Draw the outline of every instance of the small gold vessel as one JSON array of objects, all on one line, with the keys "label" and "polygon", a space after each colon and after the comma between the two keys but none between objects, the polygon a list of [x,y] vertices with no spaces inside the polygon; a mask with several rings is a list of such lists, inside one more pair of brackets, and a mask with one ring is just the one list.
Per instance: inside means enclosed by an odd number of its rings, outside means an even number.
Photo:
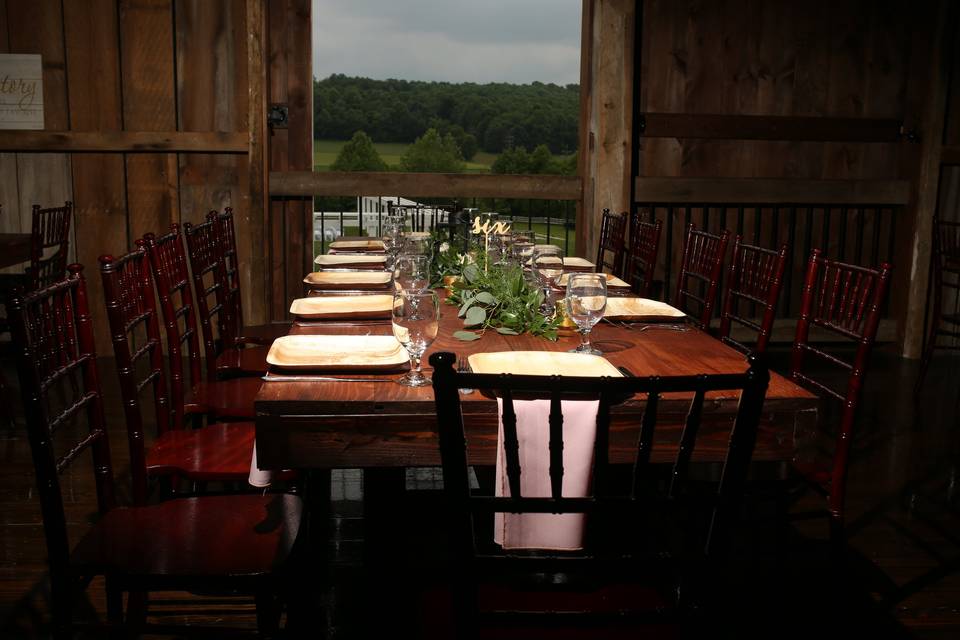
[{"label": "small gold vessel", "polygon": [[460,276],[448,275],[449,276],[444,276],[443,280],[443,284],[445,288],[450,289],[452,288],[453,284],[460,280]]},{"label": "small gold vessel", "polygon": [[559,327],[564,328],[569,328],[576,329],[577,327],[576,323],[567,315],[565,300],[558,300],[555,304],[556,317],[561,320]]}]

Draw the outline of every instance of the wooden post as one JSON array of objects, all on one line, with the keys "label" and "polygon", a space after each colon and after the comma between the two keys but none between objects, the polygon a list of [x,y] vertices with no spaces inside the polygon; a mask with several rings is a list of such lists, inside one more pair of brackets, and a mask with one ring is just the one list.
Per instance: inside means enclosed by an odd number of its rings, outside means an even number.
[{"label": "wooden post", "polygon": [[605,207],[617,212],[630,210],[631,163],[635,24],[636,3],[632,0],[584,0],[581,73],[581,139],[580,174],[584,186],[577,228],[577,254],[589,258],[595,250],[599,233],[600,211]]},{"label": "wooden post", "polygon": [[[956,13],[951,3],[940,0],[933,11],[923,13],[932,17],[936,31],[929,46],[928,73],[922,108],[915,112],[921,114],[918,125],[921,141],[918,156],[907,152],[905,160],[915,160],[915,198],[912,206],[910,244],[898,251],[895,268],[907,271],[910,277],[899,281],[910,283],[906,291],[900,294],[905,296],[904,315],[900,328],[902,357],[920,358],[926,326],[924,322],[929,280],[929,270],[932,248],[932,221],[936,212],[940,170],[940,164],[950,67],[955,43]],[[929,34],[930,23],[921,17],[922,23],[915,30],[915,34]],[[919,65],[913,64],[910,71],[917,71]]]},{"label": "wooden post", "polygon": [[243,321],[252,324],[260,324],[268,321],[267,306],[268,278],[266,254],[262,249],[269,243],[265,233],[268,208],[267,201],[266,174],[267,170],[265,137],[266,123],[266,67],[264,59],[264,13],[263,0],[246,0],[248,87],[248,112],[247,121],[249,134],[248,149],[249,190],[244,207],[248,217],[247,227],[253,249],[246,257],[249,264],[250,277],[246,307],[247,317]]}]

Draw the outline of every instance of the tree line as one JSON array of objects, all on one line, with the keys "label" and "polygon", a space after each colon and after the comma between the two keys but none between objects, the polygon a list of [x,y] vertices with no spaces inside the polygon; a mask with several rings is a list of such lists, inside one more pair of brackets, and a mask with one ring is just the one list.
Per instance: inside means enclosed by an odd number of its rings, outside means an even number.
[{"label": "tree line", "polygon": [[478,150],[497,153],[514,148],[534,149],[543,144],[553,154],[572,154],[578,146],[579,85],[489,83],[485,84],[412,81],[402,80],[377,80],[334,74],[322,80],[314,80],[314,135],[319,139],[348,140],[360,129],[378,142],[413,143],[433,128],[442,139],[449,136],[455,141],[464,159],[470,160]]}]

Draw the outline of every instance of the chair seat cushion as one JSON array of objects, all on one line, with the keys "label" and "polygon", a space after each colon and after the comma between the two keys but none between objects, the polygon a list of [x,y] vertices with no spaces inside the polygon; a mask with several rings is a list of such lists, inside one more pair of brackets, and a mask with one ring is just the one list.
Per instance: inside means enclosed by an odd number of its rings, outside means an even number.
[{"label": "chair seat cushion", "polygon": [[268,346],[256,346],[239,349],[227,349],[217,357],[216,366],[217,374],[225,376],[263,376],[267,371],[266,357],[269,350]]},{"label": "chair seat cushion", "polygon": [[270,345],[276,338],[287,335],[291,327],[290,323],[286,322],[258,325],[244,325],[239,331],[236,341],[245,344]]},{"label": "chair seat cushion", "polygon": [[254,422],[213,423],[200,429],[182,429],[165,432],[155,441],[146,458],[147,473],[152,476],[169,475],[178,475],[194,481],[219,481],[246,480],[249,474],[255,434]]},{"label": "chair seat cushion", "polygon": [[73,551],[71,561],[75,568],[86,573],[115,573],[128,576],[178,578],[258,576],[275,571],[286,561],[299,530],[303,507],[299,497],[287,494],[210,496],[178,499],[144,507],[113,509],[87,533]]},{"label": "chair seat cushion", "polygon": [[234,379],[212,382],[204,382],[194,385],[184,401],[186,413],[211,413],[218,417],[254,418],[254,401],[262,382],[258,377],[242,377]]}]

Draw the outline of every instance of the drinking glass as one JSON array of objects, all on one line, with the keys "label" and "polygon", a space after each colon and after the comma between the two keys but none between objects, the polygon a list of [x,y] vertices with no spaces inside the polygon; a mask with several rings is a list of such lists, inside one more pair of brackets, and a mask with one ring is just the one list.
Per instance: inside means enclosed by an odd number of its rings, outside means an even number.
[{"label": "drinking glass", "polygon": [[393,272],[394,284],[400,291],[420,293],[426,290],[430,285],[429,256],[405,254],[398,257]]},{"label": "drinking glass", "polygon": [[413,255],[423,255],[429,258],[432,252],[433,241],[428,232],[408,232],[404,234],[403,248],[402,250],[404,254]]},{"label": "drinking glass", "polygon": [[403,226],[396,220],[386,219],[383,224],[383,235],[382,239],[388,258],[388,268],[393,269],[397,257],[403,246]]},{"label": "drinking glass", "polygon": [[540,309],[545,313],[550,313],[554,312],[553,289],[556,281],[563,273],[562,253],[559,247],[543,245],[533,255],[533,271],[544,291],[544,302]]},{"label": "drinking glass", "polygon": [[589,339],[589,334],[593,326],[603,317],[606,305],[607,295],[606,274],[586,273],[571,273],[568,279],[565,300],[567,314],[576,324],[581,337],[581,344],[569,352],[599,355],[603,354],[591,346]]},{"label": "drinking glass", "polygon": [[397,381],[401,385],[413,387],[425,386],[431,383],[430,379],[421,372],[421,360],[425,351],[436,338],[438,333],[440,312],[439,299],[434,291],[416,292],[401,291],[394,294],[392,310],[392,326],[394,336],[407,351],[411,360],[411,370]]}]

